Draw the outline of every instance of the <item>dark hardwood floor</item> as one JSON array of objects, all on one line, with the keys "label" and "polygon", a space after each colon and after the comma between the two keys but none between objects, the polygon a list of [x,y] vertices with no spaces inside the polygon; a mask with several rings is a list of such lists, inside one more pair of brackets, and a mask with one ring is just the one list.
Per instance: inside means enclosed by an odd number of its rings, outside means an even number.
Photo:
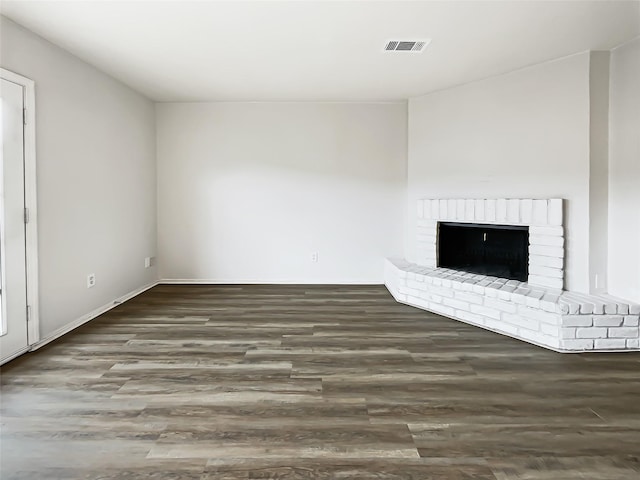
[{"label": "dark hardwood floor", "polygon": [[624,480],[640,478],[640,353],[562,355],[397,303],[382,286],[157,286],[38,351],[24,356],[2,367],[2,428],[0,450],[1,480],[24,479],[349,479]]}]

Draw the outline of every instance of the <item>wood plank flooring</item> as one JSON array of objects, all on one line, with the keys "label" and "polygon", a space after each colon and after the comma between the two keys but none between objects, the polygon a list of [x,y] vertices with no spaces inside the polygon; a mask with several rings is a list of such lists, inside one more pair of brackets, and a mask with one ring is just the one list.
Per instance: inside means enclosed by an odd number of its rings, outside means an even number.
[{"label": "wood plank flooring", "polygon": [[382,286],[157,286],[38,351],[15,360],[2,368],[1,480],[36,479],[175,479],[341,479],[624,480],[640,478],[640,353],[562,355],[397,303]]}]

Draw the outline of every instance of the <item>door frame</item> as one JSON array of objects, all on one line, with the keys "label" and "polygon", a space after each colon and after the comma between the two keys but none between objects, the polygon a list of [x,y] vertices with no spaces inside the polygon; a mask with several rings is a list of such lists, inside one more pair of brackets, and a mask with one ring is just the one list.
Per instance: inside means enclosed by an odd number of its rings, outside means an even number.
[{"label": "door frame", "polygon": [[24,115],[24,170],[25,192],[25,225],[27,292],[27,342],[30,347],[39,341],[40,337],[39,306],[38,254],[37,205],[36,149],[35,82],[28,78],[0,67],[0,78],[19,85],[23,87]]}]

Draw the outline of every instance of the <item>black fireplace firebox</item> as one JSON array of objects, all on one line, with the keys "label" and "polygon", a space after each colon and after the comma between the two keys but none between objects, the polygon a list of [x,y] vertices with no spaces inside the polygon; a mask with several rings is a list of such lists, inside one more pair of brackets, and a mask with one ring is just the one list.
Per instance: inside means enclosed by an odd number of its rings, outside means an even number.
[{"label": "black fireplace firebox", "polygon": [[438,234],[438,266],[474,273],[522,281],[527,281],[528,275],[528,255],[529,235],[528,226],[493,225],[444,222],[440,222]]}]

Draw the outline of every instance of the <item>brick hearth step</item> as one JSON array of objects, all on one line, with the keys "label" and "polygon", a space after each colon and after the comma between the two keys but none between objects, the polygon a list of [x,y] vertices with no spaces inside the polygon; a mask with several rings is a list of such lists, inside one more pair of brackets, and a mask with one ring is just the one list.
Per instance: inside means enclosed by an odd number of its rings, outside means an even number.
[{"label": "brick hearth step", "polygon": [[588,295],[535,285],[523,282],[441,268],[425,267],[399,259],[387,259],[385,266],[385,284],[397,301],[551,349],[563,352],[640,350],[640,305],[605,295]]}]

